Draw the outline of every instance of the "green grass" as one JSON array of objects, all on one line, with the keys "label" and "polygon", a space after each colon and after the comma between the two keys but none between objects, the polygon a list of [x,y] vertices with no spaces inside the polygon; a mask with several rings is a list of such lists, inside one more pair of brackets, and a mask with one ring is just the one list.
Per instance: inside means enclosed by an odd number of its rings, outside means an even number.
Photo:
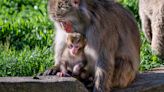
[{"label": "green grass", "polygon": [[[47,8],[47,0],[1,0],[0,3],[0,76],[31,76],[38,73],[43,71],[49,67],[53,64],[53,51],[51,46],[53,41],[52,41],[54,33],[53,29],[54,30],[52,22],[48,19]],[[164,61],[159,58],[151,53],[150,45],[146,40],[142,32],[141,33],[142,44],[141,53],[141,60],[140,71],[143,71],[148,70],[155,67],[164,65]],[[140,22],[138,12],[138,0],[119,0],[127,9],[131,10],[140,25]]]},{"label": "green grass", "polygon": [[0,76],[31,76],[38,73],[39,72],[43,72],[44,70],[52,65],[52,60],[53,62],[51,48],[49,48],[45,47],[41,49],[37,47],[31,49],[28,47],[24,47],[24,49],[17,51],[13,48],[9,48],[8,45],[0,45]]},{"label": "green grass", "polygon": [[143,32],[141,32],[141,37],[142,43],[140,55],[141,56],[141,60],[140,71],[142,71],[149,70],[156,67],[164,66],[164,60],[163,60],[157,56],[153,54],[152,54],[150,45],[145,38]]},{"label": "green grass", "polygon": [[52,60],[52,52],[51,48],[53,36],[53,25],[50,21],[47,14],[47,0],[1,0],[0,3],[0,70],[0,76],[30,76],[35,74],[39,72],[39,71],[43,71],[53,63]]},{"label": "green grass", "polygon": [[7,40],[10,44],[10,46],[13,46],[17,48],[15,49],[21,49],[25,46],[27,45],[31,47],[29,48],[32,48],[36,46],[42,47],[47,46],[51,46],[52,42],[53,30],[53,24],[49,21],[47,13],[47,0],[6,0],[1,0],[0,5],[0,41],[1,43],[5,43]]}]

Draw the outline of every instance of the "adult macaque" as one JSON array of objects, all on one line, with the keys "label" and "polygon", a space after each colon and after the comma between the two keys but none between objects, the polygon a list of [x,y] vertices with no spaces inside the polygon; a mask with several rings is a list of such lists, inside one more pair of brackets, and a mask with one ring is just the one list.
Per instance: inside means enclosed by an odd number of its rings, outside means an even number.
[{"label": "adult macaque", "polygon": [[[134,79],[138,70],[139,65],[140,61],[140,38],[138,28],[133,16],[125,9],[120,5],[116,3],[112,0],[49,0],[48,9],[49,14],[56,27],[55,50],[55,66],[60,64],[66,43],[65,42],[68,32],[78,32],[84,35],[87,39],[87,43],[84,50],[86,58],[90,63],[86,66],[91,72],[94,76],[94,87],[93,92],[110,92],[111,87],[116,87],[114,86],[123,87],[127,87]],[[51,69],[45,72],[47,75],[54,71]]]},{"label": "adult macaque", "polygon": [[142,24],[142,28],[145,35],[147,39],[151,44],[151,46],[153,53],[158,54],[156,55],[163,56],[164,58],[164,0],[139,0],[139,12]]}]

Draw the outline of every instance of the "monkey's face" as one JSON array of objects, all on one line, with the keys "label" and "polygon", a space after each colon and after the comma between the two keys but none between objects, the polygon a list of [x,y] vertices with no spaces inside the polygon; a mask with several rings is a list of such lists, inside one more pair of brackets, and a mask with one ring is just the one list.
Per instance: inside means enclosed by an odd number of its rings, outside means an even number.
[{"label": "monkey's face", "polygon": [[85,38],[80,34],[78,33],[69,33],[67,38],[67,42],[66,42],[70,53],[72,56],[76,56],[83,52],[85,44],[86,44]]},{"label": "monkey's face", "polygon": [[84,30],[89,20],[89,15],[87,9],[88,11],[86,4],[84,2],[88,1],[86,0],[87,1],[79,0],[49,0],[48,9],[49,14],[50,18],[54,21],[60,22],[62,29],[63,27],[66,32],[80,32]]},{"label": "monkey's face", "polygon": [[78,8],[78,3],[80,3],[80,0],[49,0],[48,8],[48,12],[50,16],[50,17],[53,21],[57,21],[63,23],[61,22],[65,22],[62,24],[66,24],[67,22],[68,21],[73,20],[71,21],[75,21],[74,18],[75,15],[77,18],[78,14],[77,12]]},{"label": "monkey's face", "polygon": [[77,56],[80,50],[78,49],[82,48],[77,44],[71,43],[73,44],[68,45],[69,51],[72,56]]}]

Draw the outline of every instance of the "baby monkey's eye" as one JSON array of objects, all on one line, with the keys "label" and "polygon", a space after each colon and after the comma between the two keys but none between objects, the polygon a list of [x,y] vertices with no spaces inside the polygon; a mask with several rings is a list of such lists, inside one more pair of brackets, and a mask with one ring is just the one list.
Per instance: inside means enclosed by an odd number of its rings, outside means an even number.
[{"label": "baby monkey's eye", "polygon": [[77,48],[80,46],[77,45],[73,47]]},{"label": "baby monkey's eye", "polygon": [[68,46],[69,49],[73,48],[73,44],[72,44]]}]

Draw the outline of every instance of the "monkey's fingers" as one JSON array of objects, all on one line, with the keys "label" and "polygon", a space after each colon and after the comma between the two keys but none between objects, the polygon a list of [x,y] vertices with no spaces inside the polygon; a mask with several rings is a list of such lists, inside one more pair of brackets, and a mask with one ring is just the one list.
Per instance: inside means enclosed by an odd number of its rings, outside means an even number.
[{"label": "monkey's fingers", "polygon": [[71,74],[70,76],[67,72],[64,76],[65,77],[71,77]]},{"label": "monkey's fingers", "polygon": [[56,72],[58,72],[54,69],[50,69],[46,70],[43,74],[43,76],[52,75],[56,75]]},{"label": "monkey's fingers", "polygon": [[67,73],[59,72],[58,71],[56,75],[60,77],[72,77]]},{"label": "monkey's fingers", "polygon": [[56,76],[57,75],[59,77],[64,77],[64,74],[61,72],[57,72]]}]

